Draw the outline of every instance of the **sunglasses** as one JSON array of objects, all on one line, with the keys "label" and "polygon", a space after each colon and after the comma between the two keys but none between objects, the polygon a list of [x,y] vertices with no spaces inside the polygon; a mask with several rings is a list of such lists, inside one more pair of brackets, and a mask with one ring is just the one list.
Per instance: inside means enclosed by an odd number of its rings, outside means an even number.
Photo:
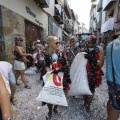
[{"label": "sunglasses", "polygon": [[92,42],[90,41],[85,42],[88,44],[92,44]]},{"label": "sunglasses", "polygon": [[57,45],[61,43],[59,42],[54,43]]}]

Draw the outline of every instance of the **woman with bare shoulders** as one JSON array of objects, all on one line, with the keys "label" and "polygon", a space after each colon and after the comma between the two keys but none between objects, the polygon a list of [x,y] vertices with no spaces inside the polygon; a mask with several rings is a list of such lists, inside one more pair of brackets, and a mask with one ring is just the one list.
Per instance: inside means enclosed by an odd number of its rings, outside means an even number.
[{"label": "woman with bare shoulders", "polygon": [[14,53],[15,57],[14,64],[14,69],[16,73],[16,84],[19,85],[17,79],[18,81],[18,77],[21,76],[22,81],[24,84],[26,89],[30,89],[31,88],[27,83],[25,79],[25,74],[24,73],[25,67],[24,58],[28,63],[29,61],[24,57],[31,56],[32,58],[32,54],[30,54],[24,53],[21,46],[22,46],[23,39],[21,38],[17,38],[16,36],[15,41],[15,48]]}]

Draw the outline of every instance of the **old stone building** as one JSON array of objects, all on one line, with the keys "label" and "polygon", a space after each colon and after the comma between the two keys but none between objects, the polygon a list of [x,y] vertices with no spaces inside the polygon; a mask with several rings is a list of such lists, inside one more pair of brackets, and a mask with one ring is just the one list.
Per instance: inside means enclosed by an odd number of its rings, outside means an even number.
[{"label": "old stone building", "polygon": [[[2,0],[4,1],[0,1],[0,43],[2,47],[0,53],[0,59],[5,60],[9,60],[9,56],[11,55],[14,48],[14,44],[15,44],[14,38],[17,36],[21,36],[24,40],[24,48],[29,52],[32,42],[37,40],[38,39],[44,39],[44,35],[48,28],[48,16],[39,6],[35,1],[31,0],[11,0],[13,1],[6,0]],[[48,3],[44,2],[46,3],[42,6],[45,7],[49,7],[49,3]]]},{"label": "old stone building", "polygon": [[68,0],[1,0],[0,3],[0,60],[5,60],[10,61],[10,57],[14,49],[15,43],[14,38],[17,36],[21,36],[23,39],[23,46],[27,53],[29,53],[31,49],[32,43],[38,39],[46,41],[47,36],[53,34],[54,32],[59,39],[60,37],[60,41],[65,40],[69,40],[70,36],[74,33],[75,35],[74,26],[74,21],[71,14],[71,10],[69,5]]}]

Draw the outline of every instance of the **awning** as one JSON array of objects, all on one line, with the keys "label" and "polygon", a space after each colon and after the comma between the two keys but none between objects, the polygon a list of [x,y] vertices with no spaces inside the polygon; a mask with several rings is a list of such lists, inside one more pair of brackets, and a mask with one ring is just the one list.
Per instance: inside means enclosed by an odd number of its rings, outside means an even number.
[{"label": "awning", "polygon": [[103,25],[102,23],[101,29],[101,33],[108,32],[106,31],[113,30],[114,26],[114,18],[109,18]]}]

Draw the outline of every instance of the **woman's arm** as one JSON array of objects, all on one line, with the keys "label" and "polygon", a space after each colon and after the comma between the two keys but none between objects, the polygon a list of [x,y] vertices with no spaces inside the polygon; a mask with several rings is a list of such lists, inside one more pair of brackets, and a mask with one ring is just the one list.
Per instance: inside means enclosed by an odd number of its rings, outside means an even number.
[{"label": "woman's arm", "polygon": [[104,53],[103,48],[99,47],[99,61],[97,63],[98,66],[102,67],[104,64]]},{"label": "woman's arm", "polygon": [[23,53],[19,46],[16,46],[16,50],[20,55],[24,57],[27,56],[31,56],[32,58],[32,54],[29,54]]},{"label": "woman's arm", "polygon": [[7,119],[11,117],[10,104],[10,97],[5,85],[2,75],[0,73],[0,108],[2,112],[2,114],[3,120],[9,120]]}]

